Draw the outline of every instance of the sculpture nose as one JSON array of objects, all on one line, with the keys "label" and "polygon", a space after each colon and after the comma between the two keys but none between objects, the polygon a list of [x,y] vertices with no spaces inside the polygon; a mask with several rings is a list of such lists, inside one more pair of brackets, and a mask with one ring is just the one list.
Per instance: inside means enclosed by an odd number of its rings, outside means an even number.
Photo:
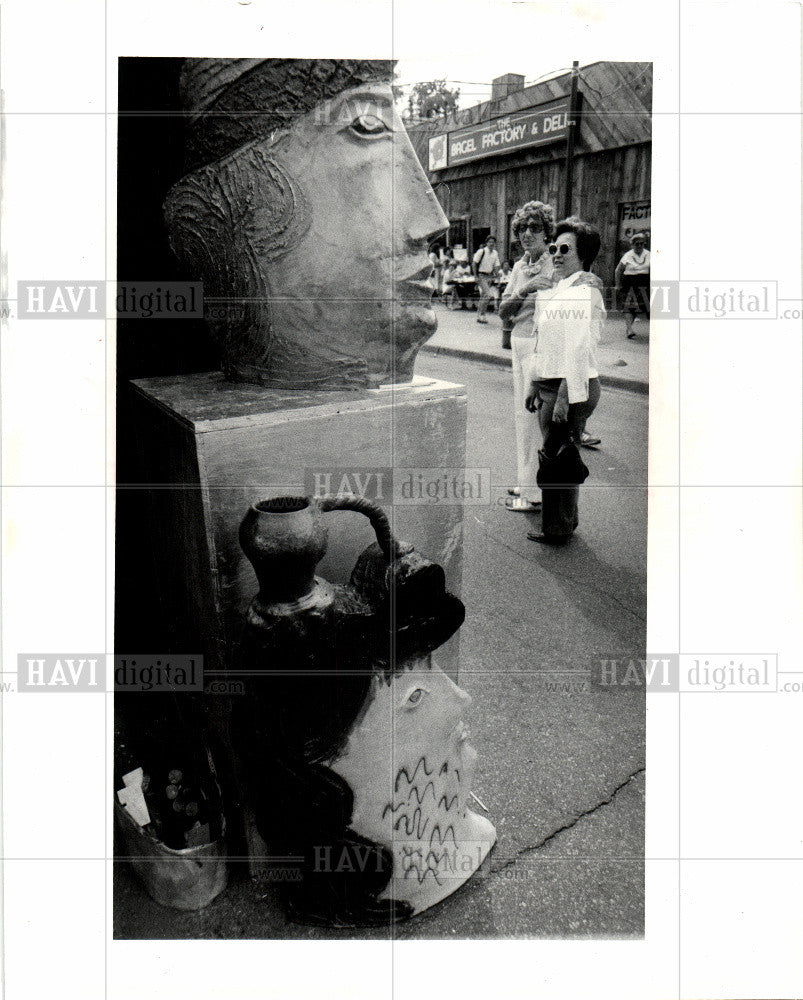
[{"label": "sculpture nose", "polygon": [[393,151],[394,161],[394,183],[393,194],[395,227],[399,237],[407,243],[411,242],[426,244],[449,227],[449,222],[429,182],[406,132],[400,131],[395,138]]},{"label": "sculpture nose", "polygon": [[460,708],[461,712],[469,708],[473,701],[472,696],[449,678],[448,675],[444,675],[448,683],[448,687],[454,699],[456,705]]}]

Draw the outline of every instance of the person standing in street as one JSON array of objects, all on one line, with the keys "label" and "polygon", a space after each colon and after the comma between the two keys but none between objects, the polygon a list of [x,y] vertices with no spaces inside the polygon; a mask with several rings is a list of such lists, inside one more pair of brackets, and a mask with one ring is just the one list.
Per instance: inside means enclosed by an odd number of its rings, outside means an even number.
[{"label": "person standing in street", "polygon": [[631,238],[631,249],[624,254],[615,270],[615,285],[618,294],[622,296],[622,308],[625,313],[627,339],[635,338],[633,327],[636,316],[642,314],[649,316],[650,276],[650,252],[646,247],[645,233],[635,232]]},{"label": "person standing in street", "polygon": [[432,268],[432,272],[430,276],[430,280],[432,284],[434,296],[439,296],[441,292],[441,282],[442,266],[440,257],[437,248],[434,247],[429,250],[429,257]]},{"label": "person standing in street", "polygon": [[529,533],[527,538],[544,544],[559,545],[568,541],[578,524],[579,486],[588,474],[576,448],[581,442],[586,420],[595,409],[601,395],[595,352],[606,314],[599,289],[584,279],[599,252],[601,241],[596,229],[576,217],[570,217],[557,224],[555,242],[549,246],[558,283],[549,291],[539,292],[534,318],[535,348],[530,367],[531,386],[524,404],[530,413],[538,413],[543,440],[539,461],[538,480],[543,492],[541,533]]},{"label": "person standing in street", "polygon": [[455,274],[457,265],[450,249],[447,249],[443,268],[441,290],[442,301],[447,305],[454,291],[454,286],[453,281]]},{"label": "person standing in street", "polygon": [[503,346],[512,350],[514,416],[516,434],[518,483],[507,491],[510,495],[505,504],[508,510],[527,513],[537,510],[540,505],[540,492],[536,482],[540,433],[538,414],[525,409],[525,400],[530,386],[529,369],[534,347],[533,315],[538,291],[552,288],[553,282],[553,263],[547,248],[554,229],[555,215],[552,207],[539,201],[530,201],[516,211],[511,222],[512,235],[524,248],[524,255],[514,266],[499,308],[499,314],[503,324]]},{"label": "person standing in street", "polygon": [[489,236],[482,247],[475,254],[473,260],[473,268],[480,290],[480,298],[478,306],[477,323],[484,324],[488,323],[485,316],[489,301],[493,292],[493,282],[495,278],[501,271],[501,263],[496,247],[496,241],[493,236]]}]

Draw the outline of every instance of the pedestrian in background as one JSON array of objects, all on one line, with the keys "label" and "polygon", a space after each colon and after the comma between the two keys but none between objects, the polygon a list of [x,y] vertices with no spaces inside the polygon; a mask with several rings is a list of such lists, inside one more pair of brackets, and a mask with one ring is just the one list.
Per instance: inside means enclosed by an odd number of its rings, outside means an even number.
[{"label": "pedestrian in background", "polygon": [[429,250],[429,257],[432,268],[430,279],[433,289],[433,295],[440,295],[442,267],[441,260],[437,248],[434,247]]},{"label": "pedestrian in background", "polygon": [[501,298],[505,292],[511,276],[512,270],[510,262],[506,260],[502,264],[501,270],[494,283],[494,299],[496,308],[498,313],[501,303]]},{"label": "pedestrian in background", "polygon": [[454,274],[454,278],[459,279],[471,276],[471,269],[466,260],[457,260]]},{"label": "pedestrian in background", "polygon": [[447,283],[453,272],[455,264],[451,249],[448,247],[444,249],[442,258],[438,292],[445,302],[448,294],[451,290],[452,286],[447,290]]},{"label": "pedestrian in background", "polygon": [[628,339],[635,337],[633,326],[636,316],[646,314],[649,318],[650,276],[650,252],[646,247],[646,239],[644,233],[636,231],[631,238],[631,249],[624,254],[615,270],[615,286],[621,299],[626,321],[626,334]]},{"label": "pedestrian in background", "polygon": [[524,255],[514,266],[499,308],[499,314],[503,324],[503,346],[512,350],[514,416],[516,436],[518,483],[508,490],[507,509],[519,512],[533,512],[540,506],[540,492],[537,485],[538,455],[541,437],[538,414],[525,409],[525,401],[530,387],[529,370],[534,348],[533,318],[537,292],[553,287],[553,264],[547,248],[554,229],[555,213],[551,206],[539,201],[530,201],[516,211],[511,222],[512,235],[524,248]]},{"label": "pedestrian in background", "polygon": [[530,370],[531,386],[525,404],[528,411],[538,414],[544,444],[539,455],[538,481],[542,489],[542,532],[528,534],[528,538],[545,544],[558,545],[567,542],[579,523],[578,506],[579,486],[589,474],[577,451],[588,417],[597,406],[601,394],[595,350],[601,334],[605,310],[600,290],[584,278],[600,250],[601,240],[596,229],[574,216],[557,223],[554,243],[549,248],[557,281],[553,289],[538,293],[534,321],[535,347]]},{"label": "pedestrian in background", "polygon": [[441,293],[444,303],[447,303],[450,296],[454,289],[453,281],[457,266],[451,251],[447,250],[447,255],[444,264],[442,279]]},{"label": "pedestrian in background", "polygon": [[475,254],[473,260],[474,270],[480,291],[480,298],[478,306],[477,323],[486,324],[485,314],[491,297],[494,291],[493,282],[495,278],[501,271],[501,263],[496,247],[496,241],[493,236],[489,236],[482,247]]}]

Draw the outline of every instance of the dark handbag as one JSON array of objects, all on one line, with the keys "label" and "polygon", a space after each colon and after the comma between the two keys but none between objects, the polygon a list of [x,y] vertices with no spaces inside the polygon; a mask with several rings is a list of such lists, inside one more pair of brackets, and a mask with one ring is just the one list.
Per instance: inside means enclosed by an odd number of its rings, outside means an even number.
[{"label": "dark handbag", "polygon": [[589,475],[589,471],[582,459],[578,449],[572,438],[568,423],[557,423],[551,422],[543,446],[539,451],[539,466],[536,478],[538,487],[573,486],[582,484]]},{"label": "dark handbag", "polygon": [[556,538],[568,538],[579,525],[578,504],[579,486],[587,477],[589,473],[572,438],[568,423],[550,423],[543,448],[539,452],[539,466],[536,478],[538,486],[542,488],[542,530],[544,535]]}]

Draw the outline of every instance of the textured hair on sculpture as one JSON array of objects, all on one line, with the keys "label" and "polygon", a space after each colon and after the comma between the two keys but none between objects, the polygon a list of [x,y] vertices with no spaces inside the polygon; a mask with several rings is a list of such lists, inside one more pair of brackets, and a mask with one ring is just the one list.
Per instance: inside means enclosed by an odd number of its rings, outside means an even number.
[{"label": "textured hair on sculpture", "polygon": [[234,59],[189,59],[183,63],[179,84],[182,103],[188,115],[185,155],[188,170],[219,159],[256,138],[273,137],[290,128],[299,117],[309,112],[319,104],[349,89],[374,80],[391,80],[394,62],[385,60]]},{"label": "textured hair on sculpture", "polygon": [[[274,342],[271,320],[271,290],[258,260],[274,261],[293,247],[309,228],[309,211],[296,185],[275,161],[256,143],[216,163],[196,170],[174,186],[164,207],[171,248],[189,272],[203,280],[204,298],[220,300],[207,319],[221,349],[224,374],[236,380],[236,366],[267,365],[270,358],[281,351],[281,345]],[[303,358],[287,360],[303,365]]]},{"label": "textured hair on sculpture", "polygon": [[384,60],[203,60],[187,60],[181,73],[180,89],[186,114],[186,175],[168,193],[164,208],[170,246],[189,276],[203,282],[208,321],[221,351],[226,378],[284,389],[349,389],[411,380],[417,351],[437,327],[426,279],[428,243],[448,225],[396,112],[390,82],[394,63]]}]

